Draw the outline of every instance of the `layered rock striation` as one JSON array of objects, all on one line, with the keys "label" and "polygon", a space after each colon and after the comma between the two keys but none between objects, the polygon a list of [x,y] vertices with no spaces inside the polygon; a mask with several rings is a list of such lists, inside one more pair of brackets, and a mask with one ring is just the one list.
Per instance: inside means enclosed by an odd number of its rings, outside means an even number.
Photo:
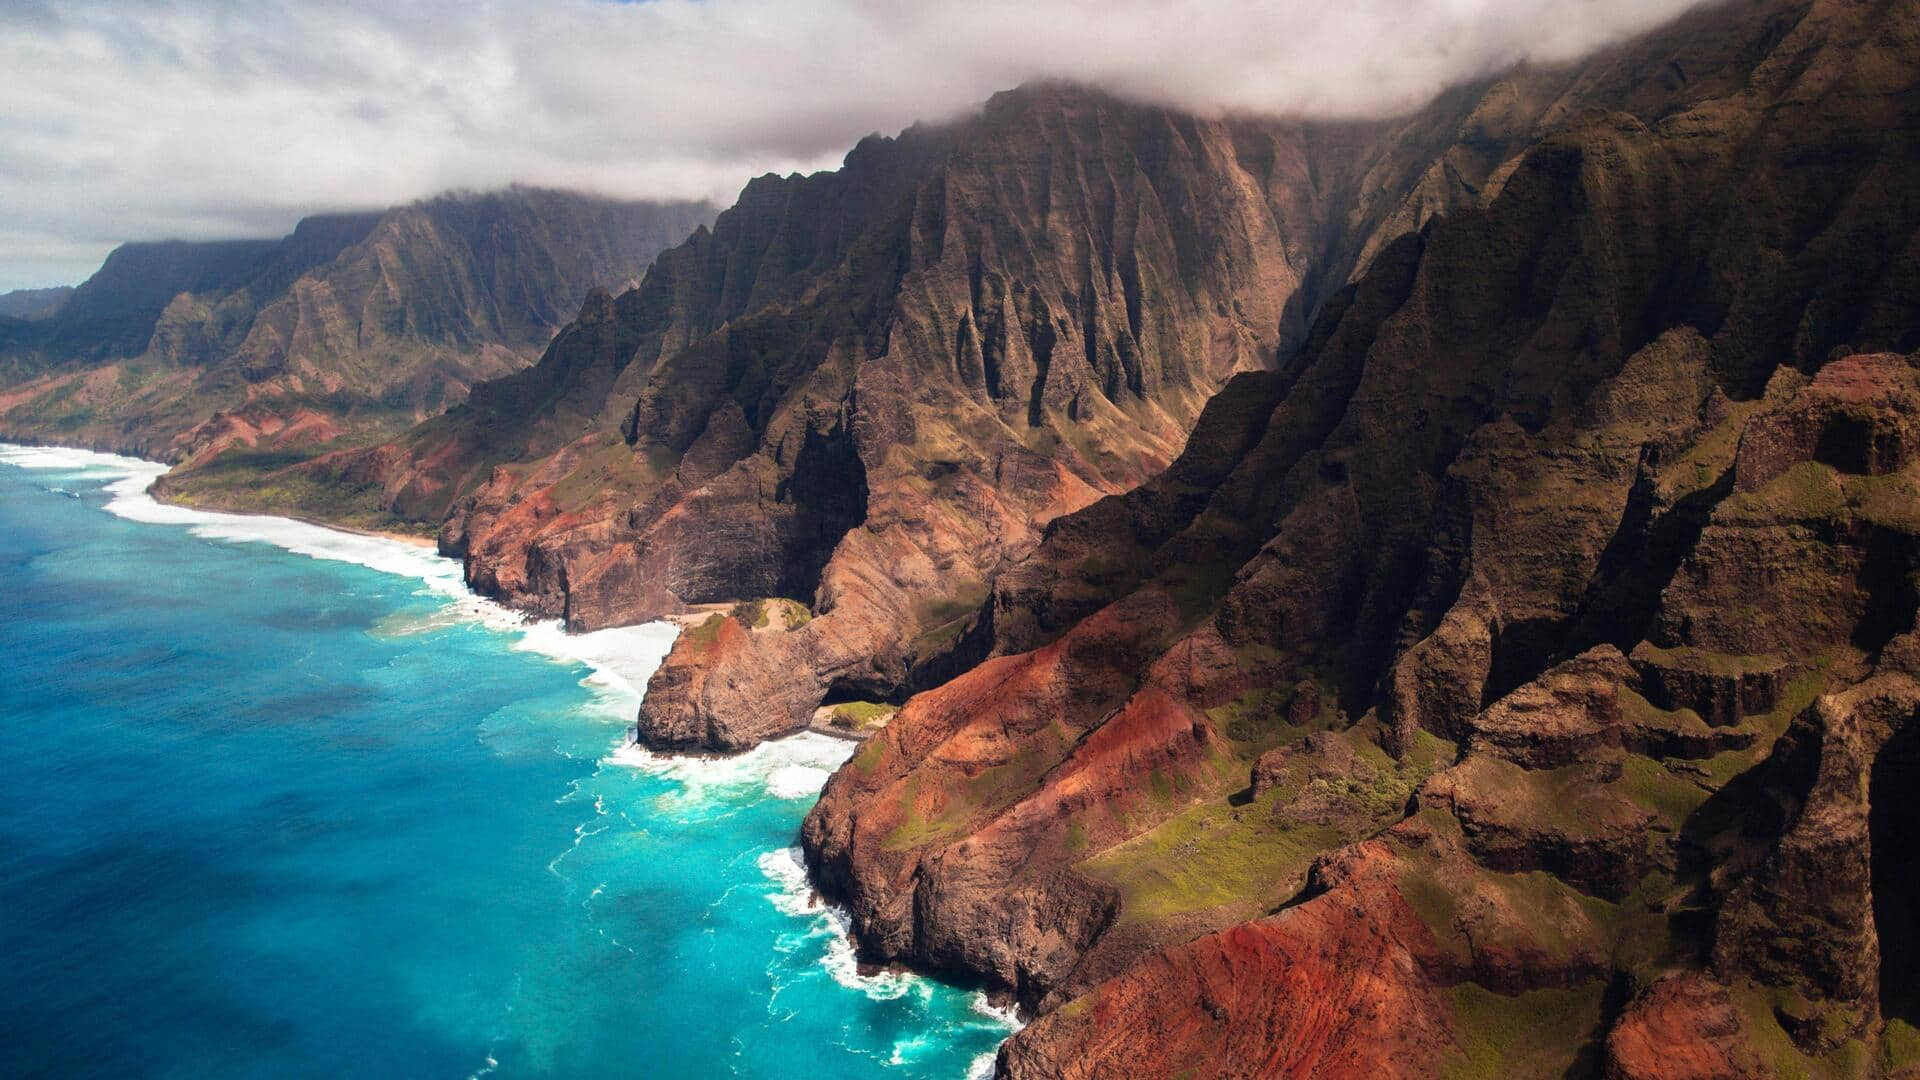
[{"label": "layered rock striation", "polygon": [[1905,184],[1920,160],[1920,6],[1821,2],[1717,5],[1586,64],[1492,194],[1380,247],[1354,284],[1326,300],[1299,348],[1276,370],[1236,375],[1207,406],[1183,452],[1158,478],[1053,521],[1032,554],[1004,570],[949,654],[961,674],[918,695],[831,780],[803,838],[822,892],[847,906],[862,957],[954,973],[1012,995],[1039,1018],[1006,1045],[999,1068],[1009,1076],[1537,1075],[1710,1076],[1891,1072],[1913,1066],[1913,883],[1903,821],[1920,699],[1914,696],[1920,473],[1911,453],[1920,407],[1920,211]]},{"label": "layered rock striation", "polygon": [[535,368],[481,387],[466,406],[386,447],[317,462],[301,472],[316,485],[375,490],[392,514],[441,526],[442,549],[464,558],[474,588],[582,630],[698,607],[786,598],[815,616],[799,627],[726,634],[728,649],[688,646],[670,658],[639,716],[640,737],[654,747],[730,751],[803,727],[821,702],[896,701],[973,663],[955,644],[1003,568],[1032,551],[1048,522],[1157,474],[1176,456],[1209,397],[1238,372],[1269,370],[1307,336],[1307,316],[1402,234],[1446,210],[1475,206],[1499,191],[1519,154],[1581,92],[1611,101],[1637,92],[1630,80],[1597,69],[1529,69],[1448,93],[1416,117],[1342,124],[1197,117],[1066,85],[1035,85],[995,97],[975,118],[863,141],[836,173],[755,180],[716,224],[660,258],[637,290],[593,298]]}]

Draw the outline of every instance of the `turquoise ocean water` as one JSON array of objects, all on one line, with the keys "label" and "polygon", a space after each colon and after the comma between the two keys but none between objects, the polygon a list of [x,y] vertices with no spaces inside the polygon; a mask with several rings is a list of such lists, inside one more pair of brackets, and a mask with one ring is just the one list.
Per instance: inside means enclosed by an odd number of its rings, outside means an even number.
[{"label": "turquoise ocean water", "polygon": [[985,1066],[1010,1027],[974,994],[917,977],[859,977],[832,912],[809,907],[793,844],[801,817],[849,745],[810,735],[724,762],[664,760],[620,746],[645,676],[671,639],[660,626],[563,639],[551,626],[527,627],[461,591],[455,566],[421,551],[272,519],[240,519],[162,508],[141,494],[155,468],[77,452],[0,449],[0,1076],[323,1076],[962,1077]]}]

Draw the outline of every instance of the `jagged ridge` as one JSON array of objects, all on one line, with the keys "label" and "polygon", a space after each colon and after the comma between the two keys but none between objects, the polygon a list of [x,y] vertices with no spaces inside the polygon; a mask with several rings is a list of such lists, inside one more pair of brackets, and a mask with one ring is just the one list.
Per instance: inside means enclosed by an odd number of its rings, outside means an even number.
[{"label": "jagged ridge", "polygon": [[382,439],[463,399],[472,384],[528,365],[593,287],[634,281],[657,251],[680,239],[712,213],[703,205],[620,202],[540,189],[516,188],[491,194],[445,196],[378,213],[315,216],[281,240],[124,244],[50,316],[0,330],[0,426],[10,437],[91,445],[205,466],[228,449],[261,451],[261,461],[245,462],[234,452],[193,482],[175,480],[177,492],[231,503],[260,481],[263,468],[314,454],[328,442]]},{"label": "jagged ridge", "polygon": [[1328,302],[1303,348],[1276,373],[1240,375],[1209,406],[1181,458],[1160,479],[1056,522],[1034,555],[1002,575],[961,649],[978,667],[916,698],[835,777],[807,824],[804,843],[824,891],[849,905],[862,954],[985,979],[1046,1014],[1009,1044],[1000,1064],[1011,1075],[1422,1073],[1449,1060],[1467,1073],[1552,1074],[1603,1052],[1617,1075],[1724,1075],[1821,1066],[1851,1038],[1898,1047],[1911,989],[1874,952],[1905,957],[1913,935],[1894,813],[1912,697],[1916,476],[1909,448],[1919,385],[1906,352],[1920,345],[1914,255],[1920,212],[1903,192],[1916,158],[1914,4],[1722,5],[1588,64],[1486,207],[1457,212],[1383,249],[1354,288]]}]

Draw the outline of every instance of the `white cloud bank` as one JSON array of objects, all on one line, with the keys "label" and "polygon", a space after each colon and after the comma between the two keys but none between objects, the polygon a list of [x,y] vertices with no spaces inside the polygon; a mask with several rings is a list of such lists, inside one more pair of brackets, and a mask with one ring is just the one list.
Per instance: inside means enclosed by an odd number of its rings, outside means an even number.
[{"label": "white cloud bank", "polygon": [[583,0],[260,0],[131,3],[103,0],[5,0],[0,18],[0,289],[80,280],[119,240],[274,235],[312,209],[390,205],[452,187],[488,187],[519,181],[627,195],[729,199],[744,180],[760,172],[831,167],[860,135],[957,114],[993,92],[1036,77],[1069,77],[1188,107],[1312,113],[1378,113],[1414,107],[1445,85],[1524,59],[1565,59],[1672,17],[1690,0],[1254,0],[654,0],[636,5]]}]

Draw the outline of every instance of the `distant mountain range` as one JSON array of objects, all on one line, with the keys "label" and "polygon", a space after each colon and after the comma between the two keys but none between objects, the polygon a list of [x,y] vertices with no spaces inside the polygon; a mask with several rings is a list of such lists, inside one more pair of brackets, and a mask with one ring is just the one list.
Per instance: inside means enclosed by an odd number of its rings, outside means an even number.
[{"label": "distant mountain range", "polygon": [[517,188],[486,194],[444,196],[381,212],[311,216],[279,240],[133,243],[115,249],[97,273],[61,299],[57,290],[9,294],[0,332],[0,436],[92,445],[183,461],[230,447],[308,455],[321,445],[389,436],[464,399],[474,383],[516,370],[535,360],[557,329],[573,318],[590,288],[636,282],[656,254],[711,219],[714,209],[703,204],[617,201],[541,189]]},{"label": "distant mountain range", "polygon": [[24,289],[0,293],[0,319],[35,320],[47,318],[55,314],[72,295],[75,290],[71,285],[46,288]]}]

